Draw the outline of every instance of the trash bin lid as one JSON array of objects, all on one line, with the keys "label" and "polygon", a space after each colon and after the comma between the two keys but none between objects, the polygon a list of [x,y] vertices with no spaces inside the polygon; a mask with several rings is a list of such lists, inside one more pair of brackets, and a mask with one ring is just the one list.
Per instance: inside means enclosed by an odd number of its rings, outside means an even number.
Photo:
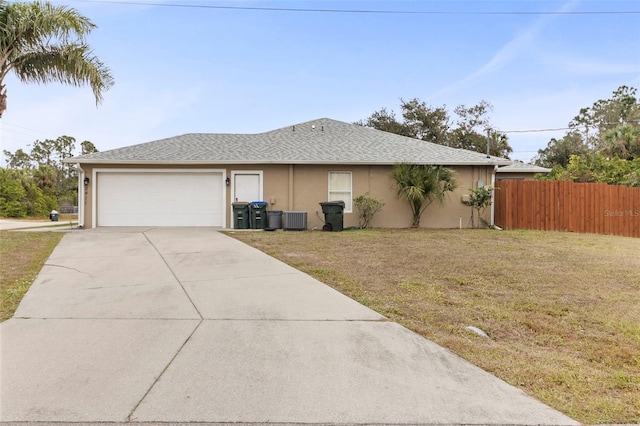
[{"label": "trash bin lid", "polygon": [[259,208],[267,205],[269,203],[262,201],[254,201],[250,203],[252,208]]},{"label": "trash bin lid", "polygon": [[344,208],[346,204],[345,203],[344,201],[339,200],[337,201],[329,201],[318,203],[322,206],[340,206]]},{"label": "trash bin lid", "polygon": [[250,203],[246,202],[233,202],[232,205],[235,206],[246,206]]}]

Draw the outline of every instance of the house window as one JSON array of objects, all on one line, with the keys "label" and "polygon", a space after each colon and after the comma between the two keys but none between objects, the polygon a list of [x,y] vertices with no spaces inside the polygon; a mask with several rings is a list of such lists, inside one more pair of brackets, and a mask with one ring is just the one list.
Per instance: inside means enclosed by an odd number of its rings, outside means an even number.
[{"label": "house window", "polygon": [[345,213],[352,213],[352,172],[329,172],[328,201],[344,201],[345,205]]}]

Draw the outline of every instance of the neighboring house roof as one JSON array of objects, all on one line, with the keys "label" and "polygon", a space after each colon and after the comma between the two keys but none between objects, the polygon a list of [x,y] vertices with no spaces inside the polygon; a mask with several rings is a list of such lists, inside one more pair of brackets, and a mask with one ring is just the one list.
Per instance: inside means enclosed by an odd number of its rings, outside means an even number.
[{"label": "neighboring house roof", "polygon": [[499,167],[497,171],[499,174],[500,172],[507,173],[548,173],[552,171],[551,169],[529,164],[527,164],[517,161],[513,161],[510,165]]},{"label": "neighboring house roof", "polygon": [[64,160],[69,163],[142,164],[379,164],[386,165],[400,162],[441,165],[505,165],[511,162],[502,158],[492,157],[476,152],[453,148],[326,118],[323,118],[259,134],[188,134],[102,152],[89,154]]}]

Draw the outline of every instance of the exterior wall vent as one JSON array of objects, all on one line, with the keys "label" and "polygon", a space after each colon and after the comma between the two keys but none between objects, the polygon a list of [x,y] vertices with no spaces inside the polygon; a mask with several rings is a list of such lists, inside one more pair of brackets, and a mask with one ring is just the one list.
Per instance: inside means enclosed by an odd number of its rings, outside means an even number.
[{"label": "exterior wall vent", "polygon": [[283,230],[307,230],[307,211],[283,211]]}]

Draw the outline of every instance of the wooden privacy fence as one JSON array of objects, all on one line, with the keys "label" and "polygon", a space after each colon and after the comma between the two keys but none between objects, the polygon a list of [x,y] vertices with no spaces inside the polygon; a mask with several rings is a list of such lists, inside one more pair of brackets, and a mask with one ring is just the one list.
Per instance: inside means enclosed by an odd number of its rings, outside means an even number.
[{"label": "wooden privacy fence", "polygon": [[576,183],[569,181],[543,181],[504,180],[496,182],[495,200],[495,224],[504,229],[525,229],[563,231],[640,237],[640,188],[631,188],[626,186],[597,183]]}]

